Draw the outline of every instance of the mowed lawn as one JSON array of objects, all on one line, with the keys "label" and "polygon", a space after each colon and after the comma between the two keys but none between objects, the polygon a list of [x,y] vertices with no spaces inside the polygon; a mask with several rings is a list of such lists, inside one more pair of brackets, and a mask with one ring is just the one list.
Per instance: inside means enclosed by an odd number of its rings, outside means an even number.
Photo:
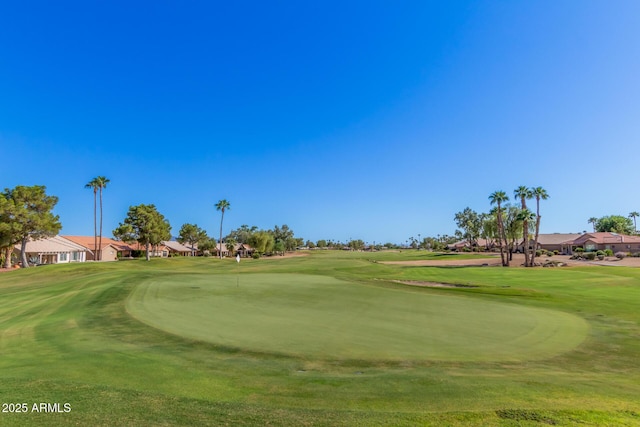
[{"label": "mowed lawn", "polygon": [[127,301],[127,310],[136,318],[152,326],[179,335],[237,349],[327,360],[396,361],[522,361],[546,358],[569,351],[582,342],[588,332],[588,323],[580,317],[562,312],[463,296],[406,292],[402,289],[393,289],[354,284],[327,276],[292,274],[245,274],[239,286],[239,275],[195,275],[177,274],[145,281],[136,287]]},{"label": "mowed lawn", "polygon": [[[0,275],[0,400],[4,403],[70,403],[71,413],[0,413],[0,425],[571,425],[640,425],[640,269],[613,267],[538,269],[486,267],[449,268],[384,265],[381,260],[427,259],[435,256],[422,252],[358,253],[324,252],[305,257],[254,260],[178,259],[39,267]],[[421,288],[398,284],[394,280],[414,280],[474,285],[474,288]]]}]

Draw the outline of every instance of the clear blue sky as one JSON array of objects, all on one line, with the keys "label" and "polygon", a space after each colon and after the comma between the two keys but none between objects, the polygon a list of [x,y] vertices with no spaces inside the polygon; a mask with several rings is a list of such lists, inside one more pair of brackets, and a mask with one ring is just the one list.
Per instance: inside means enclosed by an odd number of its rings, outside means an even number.
[{"label": "clear blue sky", "polygon": [[0,187],[41,184],[60,199],[55,211],[61,218],[64,234],[93,235],[93,195],[83,185],[99,174],[112,179],[104,195],[104,234],[110,236],[131,205],[153,202],[170,221],[175,235],[184,222],[196,223],[216,237],[220,217],[213,204],[226,197],[232,208],[225,216],[224,233],[243,224],[267,228],[286,223],[303,238],[403,242],[410,236],[454,233],[453,215],[468,206],[478,211],[489,211],[488,194],[501,189],[512,195],[517,185],[543,186],[552,197],[542,204],[542,232],[578,232],[589,228],[588,217],[640,211],[640,3],[636,1],[325,1],[321,2],[69,1],[2,2],[0,9]]}]

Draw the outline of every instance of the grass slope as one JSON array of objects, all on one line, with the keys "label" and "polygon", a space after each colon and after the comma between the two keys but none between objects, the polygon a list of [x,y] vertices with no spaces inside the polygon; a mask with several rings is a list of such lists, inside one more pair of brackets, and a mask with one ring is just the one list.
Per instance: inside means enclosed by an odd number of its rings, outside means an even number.
[{"label": "grass slope", "polygon": [[[425,254],[406,250],[404,254],[359,254],[327,252],[308,257],[243,261],[239,266],[228,260],[178,259],[100,264],[48,266],[0,275],[0,401],[4,403],[69,402],[73,408],[69,414],[0,413],[1,425],[262,425],[266,424],[289,425],[540,425],[640,425],[640,369],[637,362],[640,351],[640,269],[596,267],[563,269],[423,268],[382,265],[375,260],[429,257]],[[329,286],[341,286],[353,295],[343,301],[336,297],[338,305],[352,306],[363,295],[384,295],[391,305],[436,297],[498,307],[514,307],[525,312],[566,313],[567,318],[579,317],[588,324],[587,337],[571,351],[536,360],[428,360],[408,357],[328,358],[308,347],[302,352],[258,351],[246,342],[229,343],[181,337],[144,324],[128,314],[125,304],[145,295],[143,288],[153,283],[166,283],[171,274],[191,278],[189,286],[197,287],[196,279],[216,275],[231,280],[239,267],[241,276],[252,274],[266,275],[295,274],[322,276]],[[429,289],[400,285],[390,280],[420,280],[476,284],[479,288]],[[458,321],[473,324],[478,312],[459,313]],[[239,299],[227,298],[236,305],[249,304]],[[322,280],[312,292],[321,292]],[[325,308],[331,299],[321,298]]]}]

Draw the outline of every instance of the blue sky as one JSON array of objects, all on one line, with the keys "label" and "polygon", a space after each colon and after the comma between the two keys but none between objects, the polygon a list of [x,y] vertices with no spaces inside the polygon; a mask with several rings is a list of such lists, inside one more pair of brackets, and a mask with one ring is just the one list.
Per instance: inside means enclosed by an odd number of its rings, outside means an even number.
[{"label": "blue sky", "polygon": [[501,189],[511,195],[518,185],[543,186],[552,198],[542,203],[542,232],[578,232],[589,228],[587,218],[640,210],[638,169],[640,154],[640,2],[634,1],[428,1],[274,2],[64,1],[56,2],[2,2],[0,12],[0,187],[41,184],[60,199],[55,211],[63,223],[63,234],[93,234],[93,195],[83,185],[99,174],[112,179],[104,195],[104,229],[107,236],[123,220],[130,205],[153,202],[171,223],[175,235],[184,222],[196,223],[216,237],[220,217],[213,204],[226,197],[232,207],[225,216],[224,233],[243,224],[267,228],[287,223],[301,238],[404,242],[408,237],[454,233],[454,214],[468,206],[478,211],[489,211],[488,194]]}]

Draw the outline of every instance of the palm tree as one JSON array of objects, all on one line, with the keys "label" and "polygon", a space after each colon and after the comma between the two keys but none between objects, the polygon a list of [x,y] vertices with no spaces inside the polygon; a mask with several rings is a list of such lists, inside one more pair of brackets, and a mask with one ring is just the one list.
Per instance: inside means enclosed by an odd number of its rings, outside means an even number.
[{"label": "palm tree", "polygon": [[[522,217],[523,235],[523,246],[525,258],[525,267],[533,265],[533,262],[530,263],[529,258],[529,246],[528,223],[530,216],[526,215]],[[520,186],[514,190],[514,196],[521,199],[521,208],[523,212],[528,210],[526,204],[526,199],[532,199],[532,191],[528,187],[524,186]]]},{"label": "palm tree", "polygon": [[100,250],[99,255],[99,259],[102,260],[102,240],[103,218],[103,200],[102,191],[107,185],[110,181],[109,179],[103,176],[96,177],[99,186],[100,202],[100,216],[99,239],[99,244]]},{"label": "palm tree", "polygon": [[[89,188],[93,189],[94,197],[94,260],[101,260],[102,236],[103,218],[103,206],[102,189],[106,187],[110,180],[103,176],[98,176],[85,185],[85,188]],[[99,242],[98,244],[97,217],[97,196],[98,190],[100,195],[100,223]]]},{"label": "palm tree", "polygon": [[629,214],[629,217],[633,219],[634,223],[634,228],[636,235],[637,233],[636,218],[640,216],[640,213],[634,211]]},{"label": "palm tree", "polygon": [[588,219],[588,223],[593,224],[593,230],[595,233],[596,229],[596,224],[598,220],[598,218],[594,217],[592,217]]},{"label": "palm tree", "polygon": [[231,209],[230,208],[230,203],[225,199],[221,199],[215,206],[217,211],[221,211],[222,214],[221,217],[219,240],[220,249],[219,251],[220,259],[222,259],[222,231],[223,221],[225,210]]},{"label": "palm tree", "polygon": [[[536,187],[531,189],[533,196],[536,200],[536,224],[534,244],[534,249],[537,248],[539,233],[540,222],[541,218],[539,211],[540,200],[546,200],[550,197],[547,192],[544,188],[540,187]],[[535,255],[534,251],[532,258],[532,266],[533,264],[533,259]]]},{"label": "palm tree", "polygon": [[501,204],[509,199],[504,191],[496,191],[489,196],[490,202],[492,205],[495,204],[497,205],[497,210],[496,214],[497,216],[498,230],[500,242],[500,250],[502,265],[508,267],[509,263],[508,257],[505,257],[504,250],[504,245],[507,241],[502,218],[502,211]]},{"label": "palm tree", "polygon": [[93,189],[94,199],[94,249],[93,260],[97,260],[96,256],[97,250],[97,195],[99,184],[96,177],[84,186],[85,188],[89,188]]}]

